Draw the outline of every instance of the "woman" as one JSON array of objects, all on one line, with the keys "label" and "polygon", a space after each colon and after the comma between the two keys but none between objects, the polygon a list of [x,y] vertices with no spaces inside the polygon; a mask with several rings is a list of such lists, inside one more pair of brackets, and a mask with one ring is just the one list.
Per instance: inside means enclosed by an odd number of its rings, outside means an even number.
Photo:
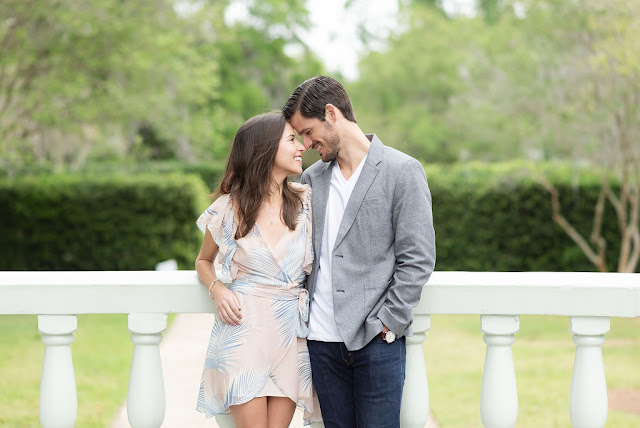
[{"label": "woman", "polygon": [[[197,224],[205,236],[196,263],[196,271],[216,303],[217,313],[208,348],[198,400],[197,409],[208,417],[231,413],[236,427],[288,427],[296,406],[304,410],[305,424],[319,420],[319,408],[311,380],[311,371],[306,343],[308,312],[308,295],[303,286],[306,276],[310,273],[313,259],[311,235],[311,191],[309,186],[287,182],[287,176],[301,174],[303,146],[297,141],[294,130],[279,111],[253,117],[243,124],[236,133],[224,176],[215,201],[198,219]],[[218,278],[212,264],[216,256],[221,265],[221,274]]]}]

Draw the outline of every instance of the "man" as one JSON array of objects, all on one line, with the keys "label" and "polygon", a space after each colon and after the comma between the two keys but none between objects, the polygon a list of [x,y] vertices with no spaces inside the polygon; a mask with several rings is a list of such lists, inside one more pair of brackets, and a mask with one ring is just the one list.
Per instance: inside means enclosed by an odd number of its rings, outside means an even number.
[{"label": "man", "polygon": [[319,399],[325,427],[399,427],[401,398],[405,375],[406,348],[404,336],[411,335],[412,310],[419,302],[422,289],[433,271],[435,263],[435,237],[432,220],[431,197],[423,167],[417,160],[383,144],[375,134],[365,135],[357,125],[349,97],[341,84],[332,77],[318,76],[303,82],[292,94],[283,109],[285,117],[301,136],[305,147],[317,150],[322,160],[305,170],[300,181],[312,185],[314,265],[307,283],[311,302],[308,343],[313,380]]}]

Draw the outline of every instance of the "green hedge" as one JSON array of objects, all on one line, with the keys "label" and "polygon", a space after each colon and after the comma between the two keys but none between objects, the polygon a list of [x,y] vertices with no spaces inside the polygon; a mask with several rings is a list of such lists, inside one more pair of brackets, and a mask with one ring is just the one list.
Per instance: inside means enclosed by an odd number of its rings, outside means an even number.
[{"label": "green hedge", "polygon": [[[565,164],[546,164],[542,166],[521,162],[495,164],[425,165],[432,193],[437,253],[436,270],[498,271],[592,271],[596,270],[580,249],[553,220],[550,195],[536,179],[543,173],[559,190],[563,214],[585,238],[589,239],[592,230],[594,207],[600,191],[600,179],[596,174],[584,169],[579,170]],[[616,271],[620,242],[616,215],[609,203],[605,208],[603,232],[608,244],[607,259],[609,270]]]},{"label": "green hedge", "polygon": [[202,238],[194,223],[198,216],[206,208],[208,191],[197,176],[174,174],[156,175],[111,175],[98,178],[85,175],[55,175],[23,178],[0,183],[0,234],[5,242],[0,249],[0,270],[124,270],[153,269],[157,262],[172,258],[177,260],[181,268],[191,268]]},{"label": "green hedge", "polygon": [[[91,163],[84,165],[81,169],[72,172],[72,174],[92,177],[106,175],[117,175],[180,174],[197,174],[211,191],[217,186],[224,172],[226,164],[225,160],[190,163],[178,161],[152,161],[136,162],[132,161],[120,162],[109,162]],[[12,178],[38,177],[57,174],[52,165],[45,164],[41,165],[33,165],[26,168],[13,170]],[[8,172],[0,168],[0,178],[8,176]]]},{"label": "green hedge", "polygon": [[79,173],[90,175],[113,173],[134,175],[141,174],[159,174],[163,175],[180,173],[181,174],[195,174],[199,176],[206,185],[208,189],[212,192],[218,184],[224,172],[226,164],[224,161],[217,161],[202,163],[188,163],[176,161],[157,161],[155,162],[129,163],[125,164],[120,163],[112,164],[107,163],[88,165]]},{"label": "green hedge", "polygon": [[[143,164],[128,170],[131,175],[112,174],[96,179],[97,169],[92,168],[79,175],[62,175],[25,177],[0,184],[0,235],[3,239],[0,255],[0,270],[107,270],[152,269],[158,261],[176,258],[181,268],[191,269],[202,238],[193,223],[208,203],[207,195],[215,187],[224,168],[223,164],[203,164],[189,165],[163,162],[155,164]],[[559,190],[565,216],[587,239],[591,233],[594,205],[600,190],[599,177],[594,173],[564,165],[546,164],[542,167],[522,162],[496,164],[425,165],[432,193],[437,249],[436,270],[502,271],[595,271],[594,267],[578,247],[552,219],[549,193],[535,179],[543,172]],[[611,205],[606,204],[604,225],[609,269],[615,272],[620,240],[616,217]],[[197,173],[201,180],[195,175],[175,174],[176,171]],[[103,165],[100,174],[110,170]],[[122,167],[115,166],[114,171],[123,171]]]}]

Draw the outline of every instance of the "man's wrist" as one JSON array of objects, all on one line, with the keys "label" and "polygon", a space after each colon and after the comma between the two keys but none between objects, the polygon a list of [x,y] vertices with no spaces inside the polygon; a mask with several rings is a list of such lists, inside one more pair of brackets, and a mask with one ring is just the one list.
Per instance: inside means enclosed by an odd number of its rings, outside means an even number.
[{"label": "man's wrist", "polygon": [[389,329],[383,323],[382,326],[383,326],[383,330],[382,331],[378,336],[383,340],[384,340],[389,344],[396,340],[396,335]]}]

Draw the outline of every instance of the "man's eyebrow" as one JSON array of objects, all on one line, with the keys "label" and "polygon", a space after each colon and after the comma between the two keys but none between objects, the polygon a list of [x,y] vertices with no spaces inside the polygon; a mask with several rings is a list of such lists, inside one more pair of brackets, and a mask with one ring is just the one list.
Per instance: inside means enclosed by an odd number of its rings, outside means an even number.
[{"label": "man's eyebrow", "polygon": [[312,128],[310,127],[306,127],[308,128],[305,128],[299,131],[297,131],[299,135],[301,135],[310,129]]}]

